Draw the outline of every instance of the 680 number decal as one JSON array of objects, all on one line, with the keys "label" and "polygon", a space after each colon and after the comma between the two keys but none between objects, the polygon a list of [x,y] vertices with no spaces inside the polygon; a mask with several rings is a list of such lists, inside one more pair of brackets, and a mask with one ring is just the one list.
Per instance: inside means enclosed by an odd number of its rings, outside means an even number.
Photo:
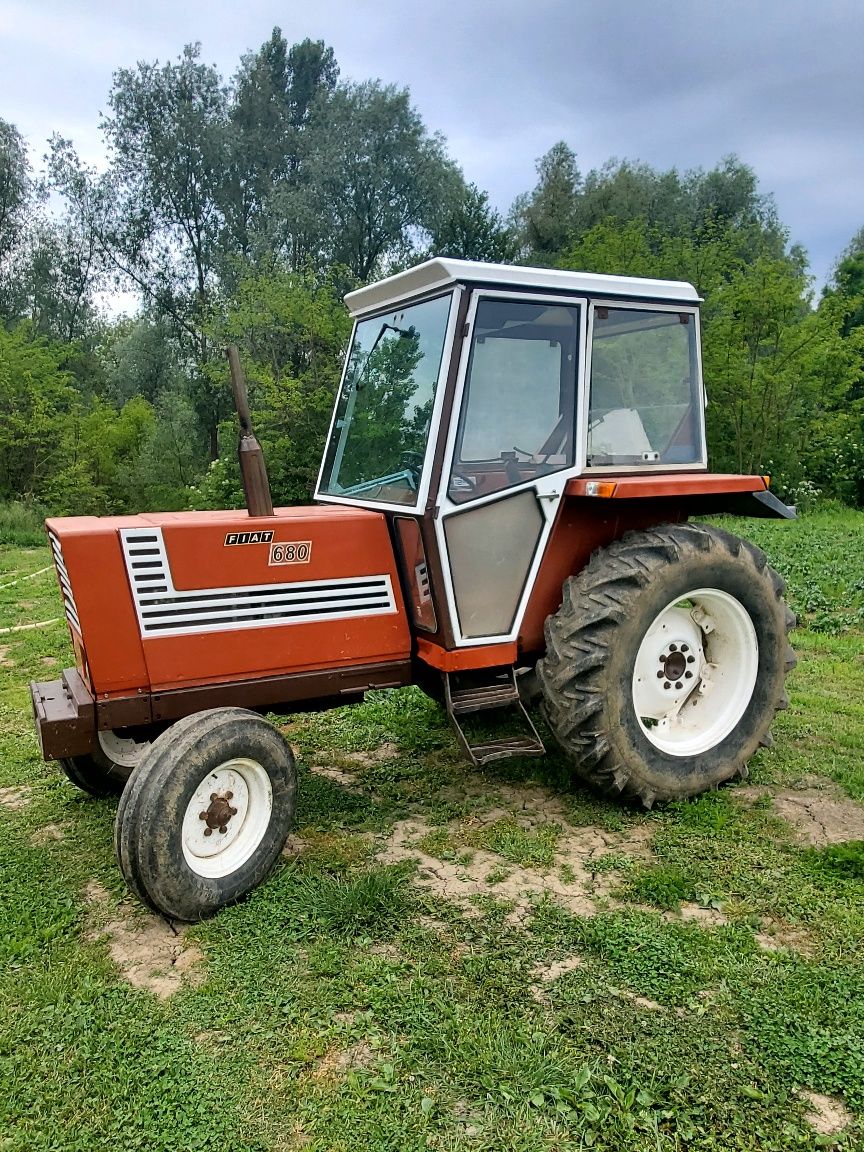
[{"label": "680 number decal", "polygon": [[312,541],[302,541],[287,543],[274,543],[270,544],[269,565],[279,565],[308,563],[311,559]]}]

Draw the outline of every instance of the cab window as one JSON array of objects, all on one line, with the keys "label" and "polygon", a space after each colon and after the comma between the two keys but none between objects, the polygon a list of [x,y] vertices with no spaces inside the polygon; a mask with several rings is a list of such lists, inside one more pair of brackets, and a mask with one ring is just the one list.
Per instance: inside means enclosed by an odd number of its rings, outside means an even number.
[{"label": "cab window", "polygon": [[579,318],[578,306],[482,298],[477,307],[459,429],[448,491],[451,500],[458,503],[520,484],[547,473],[573,465],[575,446],[575,403]]}]

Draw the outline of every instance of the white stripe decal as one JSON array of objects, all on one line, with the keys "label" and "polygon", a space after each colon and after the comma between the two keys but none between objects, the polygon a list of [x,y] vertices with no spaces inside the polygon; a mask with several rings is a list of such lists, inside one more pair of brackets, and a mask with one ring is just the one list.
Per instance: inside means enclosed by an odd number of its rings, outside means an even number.
[{"label": "white stripe decal", "polygon": [[387,574],[350,578],[178,591],[174,586],[161,529],[157,528],[120,529],[121,542],[142,637],[204,633],[299,623],[320,622],[395,613],[396,609],[391,579]]},{"label": "white stripe decal", "polygon": [[54,533],[49,531],[48,536],[61,589],[64,609],[68,623],[80,637],[82,633],[77,608],[68,575],[62,551],[61,543]]}]

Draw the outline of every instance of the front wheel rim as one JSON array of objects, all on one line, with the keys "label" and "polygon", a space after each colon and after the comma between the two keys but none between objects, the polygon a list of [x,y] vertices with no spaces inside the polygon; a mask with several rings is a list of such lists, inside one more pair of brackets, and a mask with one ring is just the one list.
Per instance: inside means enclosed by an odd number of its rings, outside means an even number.
[{"label": "front wheel rim", "polygon": [[659,613],[646,631],[636,656],[632,684],[633,705],[642,733],[657,750],[678,757],[699,755],[717,746],[734,730],[748,708],[758,676],[759,649],[755,628],[748,611],[736,598],[719,589],[699,588],[674,599]]},{"label": "front wheel rim", "polygon": [[273,805],[272,785],[268,774],[259,762],[245,757],[238,757],[227,761],[207,774],[198,785],[186,808],[182,824],[182,848],[185,861],[193,872],[206,879],[221,879],[232,875],[250,859],[262,842],[270,824]]}]

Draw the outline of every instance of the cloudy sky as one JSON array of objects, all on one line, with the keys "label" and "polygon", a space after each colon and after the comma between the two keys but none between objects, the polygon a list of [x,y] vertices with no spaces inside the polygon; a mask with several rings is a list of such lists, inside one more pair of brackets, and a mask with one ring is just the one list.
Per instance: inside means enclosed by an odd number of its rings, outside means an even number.
[{"label": "cloudy sky", "polygon": [[230,77],[242,52],[259,47],[278,23],[289,41],[318,37],[333,45],[344,79],[374,78],[408,87],[429,128],[443,132],[468,178],[487,190],[503,212],[516,194],[533,186],[535,160],[560,138],[576,150],[583,171],[614,157],[640,159],[658,167],[710,166],[732,151],[756,169],[763,190],[773,192],[792,239],[805,245],[818,283],[864,220],[864,0],[541,0],[439,0],[421,5],[407,0],[174,0],[0,0],[0,116],[18,125],[39,160],[52,130],[74,139],[83,157],[95,162],[102,155],[98,124],[115,69],[142,59],[172,59],[188,41],[201,40],[204,57]]}]

